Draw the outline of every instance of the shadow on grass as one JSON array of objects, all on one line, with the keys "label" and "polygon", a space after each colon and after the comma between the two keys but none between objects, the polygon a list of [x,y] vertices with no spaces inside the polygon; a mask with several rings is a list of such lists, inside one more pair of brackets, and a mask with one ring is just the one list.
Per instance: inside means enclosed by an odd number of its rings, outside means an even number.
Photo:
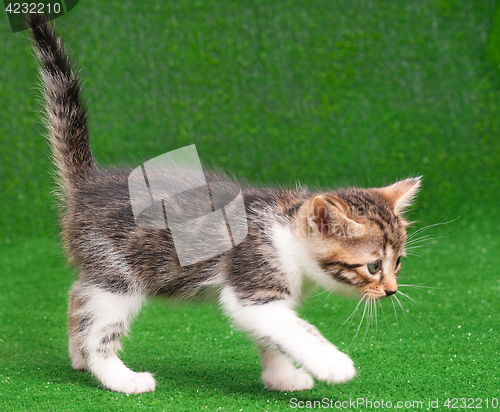
[{"label": "shadow on grass", "polygon": [[[148,371],[153,373],[157,382],[157,392],[181,391],[194,392],[198,390],[203,393],[232,394],[238,393],[243,395],[254,394],[268,394],[260,379],[260,366],[254,365],[246,361],[245,365],[237,364],[229,365],[221,360],[221,364],[217,365],[217,356],[205,364],[191,364],[192,358],[184,356],[171,358],[166,357],[161,362],[155,363],[150,359],[144,359],[143,363],[139,357],[129,358],[126,364],[133,370],[138,372]],[[88,372],[77,371],[72,368],[69,356],[65,350],[58,352],[50,351],[36,359],[22,359],[21,355],[17,358],[17,362],[10,362],[13,373],[22,363],[21,373],[24,377],[29,376],[30,385],[43,388],[46,384],[79,387],[84,391],[89,390],[100,390],[107,392],[94,377]],[[204,358],[200,356],[196,361]]]}]

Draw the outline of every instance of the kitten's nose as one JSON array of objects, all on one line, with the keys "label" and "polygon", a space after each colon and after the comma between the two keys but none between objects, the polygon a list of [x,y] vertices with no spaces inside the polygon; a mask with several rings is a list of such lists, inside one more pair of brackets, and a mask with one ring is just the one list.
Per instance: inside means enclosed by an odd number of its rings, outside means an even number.
[{"label": "kitten's nose", "polygon": [[390,296],[396,293],[397,292],[397,288],[396,290],[388,290],[384,291],[386,292],[386,297]]}]

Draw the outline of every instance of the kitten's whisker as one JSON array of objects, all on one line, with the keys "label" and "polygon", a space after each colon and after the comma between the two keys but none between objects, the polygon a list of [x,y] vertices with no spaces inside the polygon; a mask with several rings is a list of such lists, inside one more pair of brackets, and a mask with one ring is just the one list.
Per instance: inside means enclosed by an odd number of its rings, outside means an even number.
[{"label": "kitten's whisker", "polygon": [[326,302],[328,298],[332,295],[332,292],[330,291],[329,290],[326,296],[325,295],[323,302]]},{"label": "kitten's whisker", "polygon": [[424,308],[420,305],[417,300],[400,291],[397,292],[407,299],[410,304],[411,304],[416,308],[423,312],[426,312]]},{"label": "kitten's whisker", "polygon": [[[433,233],[428,234],[424,234],[416,232],[413,233],[408,235],[408,240],[411,241],[424,238],[431,237],[446,237],[449,235],[440,235]],[[420,234],[419,238],[415,236],[418,234]]]},{"label": "kitten's whisker", "polygon": [[430,235],[426,235],[424,236],[418,237],[414,239],[407,240],[406,244],[409,245],[411,245],[415,243],[419,243],[424,241],[425,240],[440,239],[446,236]]},{"label": "kitten's whisker", "polygon": [[422,255],[414,252],[410,252],[406,251],[406,254],[410,256],[416,256],[414,257],[422,258]]},{"label": "kitten's whisker", "polygon": [[458,217],[450,221],[446,222],[441,222],[424,226],[424,227],[417,230],[408,236],[408,240],[409,240],[413,239],[416,235],[433,227],[439,226],[451,223],[459,219],[460,217],[459,215]]},{"label": "kitten's whisker", "polygon": [[385,323],[388,327],[387,319],[385,313],[383,309],[383,305],[381,301],[379,299],[377,302],[380,309],[380,311],[382,314]]},{"label": "kitten's whisker", "polygon": [[404,307],[401,301],[397,298],[396,294],[394,295],[393,295],[397,302],[403,315],[403,316],[408,324],[409,325],[411,326],[411,322],[409,320],[408,316]]},{"label": "kitten's whisker", "polygon": [[399,324],[396,308],[394,299],[391,296],[391,302],[393,306],[396,321],[396,325],[397,323],[399,326]]},{"label": "kitten's whisker", "polygon": [[402,308],[402,304],[401,303],[397,297],[398,296],[394,295],[394,301],[395,299],[397,306],[396,304],[396,309],[399,309],[400,312],[403,317],[405,316],[404,311]]},{"label": "kitten's whisker", "polygon": [[371,301],[371,313],[370,326],[371,326],[375,323],[376,319],[375,306],[375,301],[373,298]]},{"label": "kitten's whisker", "polygon": [[404,248],[408,251],[409,250],[411,250],[424,247],[430,247],[437,246],[430,243],[425,244],[415,245],[408,247]]},{"label": "kitten's whisker", "polygon": [[424,234],[419,237],[412,236],[416,233],[414,233],[408,236],[408,241],[415,241],[421,239],[439,237],[441,237],[441,235],[433,234]]},{"label": "kitten's whisker", "polygon": [[366,336],[368,330],[371,324],[372,318],[372,300],[373,299],[369,298],[368,303],[367,322],[366,326],[365,335]]},{"label": "kitten's whisker", "polygon": [[429,242],[432,244],[437,243],[437,240],[440,239],[444,238],[444,236],[434,236],[436,237],[431,237],[424,239],[417,239],[406,242],[406,245],[407,247],[420,244],[425,242]]},{"label": "kitten's whisker", "polygon": [[[328,290],[326,289],[323,290],[323,291],[317,294],[312,296],[311,298],[314,298],[320,296],[325,293],[329,292]],[[330,293],[328,295],[329,297]]]},{"label": "kitten's whisker", "polygon": [[354,341],[358,334],[361,327],[366,313],[367,307],[367,303],[365,300],[365,303],[362,316],[360,322],[360,323],[357,329],[354,337],[350,344]]},{"label": "kitten's whisker", "polygon": [[433,243],[434,239],[422,239],[421,241],[409,242],[406,243],[406,248],[410,249],[416,246],[423,245],[435,244],[438,242]]},{"label": "kitten's whisker", "polygon": [[365,332],[363,339],[363,341],[365,340],[372,321],[373,316],[372,307],[372,301],[373,303],[372,297],[369,297],[367,302],[368,306],[368,311],[367,322]]},{"label": "kitten's whisker", "polygon": [[406,244],[405,249],[407,250],[420,246],[422,246],[434,245],[438,242],[432,243],[434,242],[429,239],[425,239],[421,241],[423,242],[408,243]]},{"label": "kitten's whisker", "polygon": [[363,296],[358,303],[354,309],[351,314],[344,322],[340,327],[339,330],[350,320],[348,327],[350,327],[351,324],[354,317],[357,312],[360,305],[364,300],[366,296]]}]

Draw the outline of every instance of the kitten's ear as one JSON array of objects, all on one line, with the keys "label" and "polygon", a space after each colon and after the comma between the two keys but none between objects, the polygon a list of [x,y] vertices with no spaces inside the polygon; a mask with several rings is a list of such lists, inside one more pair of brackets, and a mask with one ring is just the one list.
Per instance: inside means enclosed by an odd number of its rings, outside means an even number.
[{"label": "kitten's ear", "polygon": [[363,234],[364,230],[364,226],[348,218],[338,206],[331,203],[321,196],[317,196],[311,201],[309,206],[306,220],[308,228],[308,233],[312,235],[320,235],[326,237],[334,235],[337,236],[359,236]]},{"label": "kitten's ear", "polygon": [[420,177],[403,180],[383,188],[377,189],[389,202],[392,206],[395,214],[400,215],[411,205],[421,185],[421,175]]}]

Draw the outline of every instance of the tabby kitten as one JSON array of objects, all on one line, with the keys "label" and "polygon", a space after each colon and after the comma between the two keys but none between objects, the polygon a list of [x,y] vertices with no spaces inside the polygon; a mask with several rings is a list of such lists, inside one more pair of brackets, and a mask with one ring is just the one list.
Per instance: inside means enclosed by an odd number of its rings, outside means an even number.
[{"label": "tabby kitten", "polygon": [[[169,229],[143,229],[135,224],[127,182],[132,169],[107,169],[96,164],[90,150],[85,109],[80,99],[80,83],[59,39],[43,16],[32,15],[29,19],[34,46],[41,63],[40,70],[44,91],[49,139],[58,173],[61,196],[64,204],[62,223],[64,243],[71,263],[78,269],[78,278],[70,293],[69,314],[69,351],[73,368],[90,371],[107,389],[127,393],[141,393],[155,390],[155,380],[149,372],[136,373],[125,366],[116,353],[120,348],[120,341],[147,297],[192,298],[212,290],[218,293],[220,304],[231,319],[255,341],[261,353],[263,369],[262,378],[267,389],[282,391],[306,390],[313,387],[313,377],[331,383],[347,382],[356,375],[352,360],[323,337],[316,328],[298,317],[293,308],[316,286],[341,295],[376,301],[397,292],[397,277],[405,251],[407,222],[401,214],[410,204],[420,185],[420,178],[407,179],[384,188],[362,189],[351,188],[325,192],[320,191],[241,188],[248,221],[248,235],[240,244],[217,256],[185,267],[180,266]],[[223,181],[225,177],[206,172],[207,182]]]}]

